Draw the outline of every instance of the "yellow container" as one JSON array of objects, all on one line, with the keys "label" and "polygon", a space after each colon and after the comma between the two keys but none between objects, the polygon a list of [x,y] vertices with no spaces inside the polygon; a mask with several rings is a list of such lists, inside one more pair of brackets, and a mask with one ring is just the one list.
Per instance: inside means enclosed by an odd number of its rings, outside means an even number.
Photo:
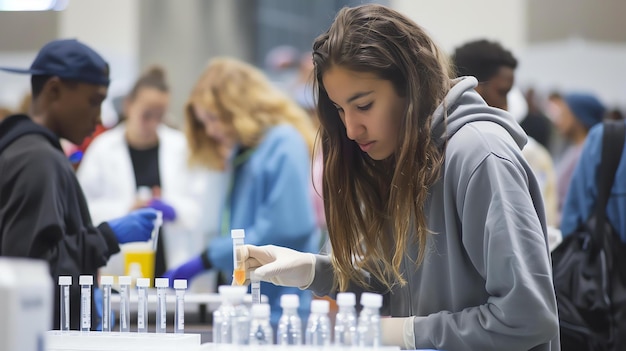
[{"label": "yellow container", "polygon": [[151,250],[137,250],[124,250],[124,269],[125,275],[131,276],[134,280],[137,278],[148,278],[154,280],[155,251]]}]

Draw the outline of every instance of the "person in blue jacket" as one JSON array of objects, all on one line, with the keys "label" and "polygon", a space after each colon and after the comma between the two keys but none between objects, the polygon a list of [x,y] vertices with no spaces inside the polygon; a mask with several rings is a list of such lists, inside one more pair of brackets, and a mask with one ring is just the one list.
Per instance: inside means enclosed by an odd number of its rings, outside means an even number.
[{"label": "person in blue jacket", "polygon": [[[245,242],[256,245],[275,244],[307,252],[319,252],[320,239],[310,190],[311,178],[311,156],[314,145],[315,132],[309,117],[297,104],[272,85],[263,73],[249,64],[230,58],[216,58],[211,61],[195,85],[186,106],[186,129],[189,145],[191,166],[201,165],[214,169],[223,169],[231,174],[231,183],[226,191],[225,202],[221,215],[221,235],[211,240],[206,251],[201,255],[166,273],[167,278],[191,279],[197,274],[207,269],[217,269],[230,281],[233,269],[231,229],[245,229]],[[271,320],[275,324],[280,316],[279,296],[283,294],[300,294],[302,315],[307,313],[311,295],[295,287],[281,287],[262,283],[262,293],[268,296],[272,311]]]},{"label": "person in blue jacket", "polygon": [[[584,143],[580,157],[573,174],[564,205],[561,222],[561,229],[563,236],[570,235],[588,219],[594,208],[598,196],[597,179],[599,172],[602,150],[602,138],[604,127],[601,123],[591,129]],[[607,220],[619,235],[622,241],[626,242],[626,206],[626,149],[622,155],[608,201],[606,211]]]}]

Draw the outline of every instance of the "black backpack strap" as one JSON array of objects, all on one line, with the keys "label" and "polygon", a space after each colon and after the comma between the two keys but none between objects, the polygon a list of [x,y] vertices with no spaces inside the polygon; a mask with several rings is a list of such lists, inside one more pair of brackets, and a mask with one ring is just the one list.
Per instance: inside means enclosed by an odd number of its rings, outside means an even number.
[{"label": "black backpack strap", "polygon": [[625,141],[626,123],[623,121],[606,121],[602,123],[604,127],[602,139],[602,150],[601,161],[597,181],[598,196],[595,208],[595,217],[596,221],[594,231],[594,238],[596,243],[600,244],[606,218],[606,209],[615,177],[620,161]]}]

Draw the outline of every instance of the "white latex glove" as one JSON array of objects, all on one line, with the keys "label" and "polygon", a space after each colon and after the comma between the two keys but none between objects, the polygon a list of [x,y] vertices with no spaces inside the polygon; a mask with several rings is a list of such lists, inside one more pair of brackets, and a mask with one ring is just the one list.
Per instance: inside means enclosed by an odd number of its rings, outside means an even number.
[{"label": "white latex glove", "polygon": [[305,290],[312,282],[315,274],[315,266],[316,260],[315,255],[308,253],[303,253],[287,248],[271,245],[263,246],[245,245],[240,248],[241,257],[245,263],[247,271],[256,268],[255,274],[260,280],[272,283],[281,286],[298,287]]},{"label": "white latex glove", "polygon": [[381,318],[381,326],[382,344],[385,346],[397,346],[402,348],[411,350],[415,349],[414,318],[416,317],[388,317],[386,318]]}]

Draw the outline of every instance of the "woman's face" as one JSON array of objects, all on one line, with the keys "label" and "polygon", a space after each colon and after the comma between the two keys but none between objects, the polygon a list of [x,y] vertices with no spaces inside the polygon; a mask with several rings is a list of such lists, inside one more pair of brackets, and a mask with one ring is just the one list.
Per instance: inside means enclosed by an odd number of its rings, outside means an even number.
[{"label": "woman's face", "polygon": [[234,132],[232,127],[224,123],[218,116],[204,108],[195,102],[192,106],[196,118],[204,127],[206,135],[214,140],[219,144],[220,144],[223,150],[228,151],[232,150],[236,143],[236,139],[234,136]]},{"label": "woman's face", "polygon": [[357,143],[363,152],[367,153],[372,159],[379,160],[385,159],[392,155],[396,149],[400,125],[406,109],[406,99],[398,95],[391,81],[381,79],[377,76],[371,73],[356,72],[334,65],[322,77],[323,84],[331,101],[336,107],[340,117],[346,129],[347,137]]},{"label": "woman's face", "polygon": [[158,126],[162,123],[167,110],[169,106],[169,94],[154,88],[145,87],[138,90],[134,99],[127,101],[125,108],[125,113],[127,120],[128,132],[133,134],[136,139],[148,140],[156,138]]}]

